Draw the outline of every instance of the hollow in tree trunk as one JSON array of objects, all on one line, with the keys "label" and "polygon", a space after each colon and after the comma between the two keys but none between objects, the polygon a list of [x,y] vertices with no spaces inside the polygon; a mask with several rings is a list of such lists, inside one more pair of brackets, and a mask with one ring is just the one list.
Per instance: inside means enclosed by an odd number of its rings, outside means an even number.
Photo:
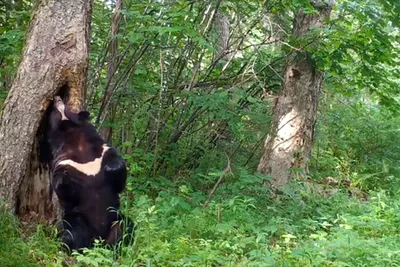
[{"label": "hollow in tree trunk", "polygon": [[[290,176],[290,168],[298,168],[307,169],[307,163],[311,153],[312,144],[317,112],[318,98],[324,74],[317,70],[314,62],[309,54],[300,50],[289,55],[284,72],[284,79],[283,86],[276,100],[273,111],[273,117],[270,129],[270,134],[265,142],[263,155],[258,166],[258,171],[262,173],[271,175],[272,179],[271,185],[275,188],[283,185],[289,182]],[[317,50],[317,41],[309,38],[316,35],[311,35],[312,31],[316,29],[321,29],[325,21],[329,18],[333,3],[325,4],[320,1],[312,1],[319,14],[306,14],[300,9],[294,18],[293,34],[295,38],[307,41],[304,43],[312,43],[312,48]]]},{"label": "hollow in tree trunk", "polygon": [[17,74],[5,103],[0,123],[0,201],[4,201],[8,210],[22,216],[29,214],[34,214],[39,218],[49,217],[54,218],[56,210],[53,206],[49,194],[49,170],[41,159],[45,158],[41,149],[41,132],[45,121],[46,110],[54,95],[61,94],[67,101],[69,107],[76,111],[81,108],[83,101],[83,94],[89,59],[88,51],[91,11],[91,0],[70,0],[66,1],[50,0],[44,0],[39,2],[27,33],[26,43]]}]

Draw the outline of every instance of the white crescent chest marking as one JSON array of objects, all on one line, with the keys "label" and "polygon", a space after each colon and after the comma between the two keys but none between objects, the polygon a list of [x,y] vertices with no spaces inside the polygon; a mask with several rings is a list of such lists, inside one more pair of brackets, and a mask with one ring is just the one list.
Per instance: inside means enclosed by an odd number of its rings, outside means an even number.
[{"label": "white crescent chest marking", "polygon": [[106,151],[110,149],[107,145],[103,145],[103,150],[101,156],[98,158],[96,158],[92,161],[85,163],[78,163],[74,161],[69,159],[60,161],[57,165],[68,165],[85,174],[89,176],[93,176],[99,173],[101,169],[101,165],[103,157]]}]

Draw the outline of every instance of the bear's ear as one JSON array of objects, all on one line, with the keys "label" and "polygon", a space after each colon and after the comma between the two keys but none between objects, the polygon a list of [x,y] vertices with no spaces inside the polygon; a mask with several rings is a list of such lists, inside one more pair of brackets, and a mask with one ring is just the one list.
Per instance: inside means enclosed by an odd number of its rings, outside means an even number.
[{"label": "bear's ear", "polygon": [[89,120],[90,114],[88,111],[83,111],[79,112],[78,116],[80,121],[85,121]]}]

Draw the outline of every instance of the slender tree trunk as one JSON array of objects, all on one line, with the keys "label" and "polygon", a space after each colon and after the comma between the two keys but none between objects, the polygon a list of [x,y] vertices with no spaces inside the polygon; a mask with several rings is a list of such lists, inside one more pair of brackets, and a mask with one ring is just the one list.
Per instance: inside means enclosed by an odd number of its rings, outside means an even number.
[{"label": "slender tree trunk", "polygon": [[214,56],[215,59],[222,58],[227,61],[231,58],[229,56],[227,53],[228,47],[229,49],[230,30],[230,26],[228,18],[224,15],[221,11],[217,10],[215,15],[215,19],[214,26],[216,31],[217,37],[217,42],[216,53]]},{"label": "slender tree trunk", "polygon": [[[273,118],[270,129],[270,135],[266,140],[264,147],[264,151],[258,167],[258,171],[272,176],[272,186],[276,188],[289,182],[290,174],[290,168],[306,168],[311,152],[314,130],[316,119],[319,93],[323,78],[323,73],[317,70],[313,61],[308,53],[301,51],[297,51],[287,58],[284,74],[284,80],[282,89],[275,103],[273,114]],[[325,4],[318,1],[312,1],[319,13],[317,14],[305,14],[301,9],[296,15],[294,21],[293,34],[295,38],[305,40],[313,43],[313,49],[317,49],[316,40],[307,39],[312,30],[321,28],[325,20],[329,18],[333,3]]]},{"label": "slender tree trunk", "polygon": [[[114,120],[115,110],[117,104],[113,98],[113,90],[115,82],[115,74],[117,67],[118,57],[117,59],[118,51],[118,44],[117,35],[119,31],[119,27],[121,19],[122,0],[116,0],[116,2],[111,22],[111,39],[109,43],[108,54],[107,79],[109,85],[106,89],[104,93],[103,100],[105,102],[104,106],[103,115],[104,119],[100,120],[103,122],[109,123]],[[111,126],[102,126],[99,132],[102,138],[108,142],[112,141],[111,140],[113,131]]]},{"label": "slender tree trunk", "polygon": [[41,148],[41,138],[47,108],[54,95],[61,94],[67,101],[69,107],[77,112],[81,108],[83,101],[83,92],[86,80],[89,56],[88,51],[91,11],[91,0],[41,0],[28,30],[26,44],[17,74],[5,103],[0,125],[0,200],[5,202],[7,209],[22,216],[29,213],[37,214],[41,217],[45,215],[53,217],[55,215],[49,195],[49,171],[45,164],[39,160]]}]

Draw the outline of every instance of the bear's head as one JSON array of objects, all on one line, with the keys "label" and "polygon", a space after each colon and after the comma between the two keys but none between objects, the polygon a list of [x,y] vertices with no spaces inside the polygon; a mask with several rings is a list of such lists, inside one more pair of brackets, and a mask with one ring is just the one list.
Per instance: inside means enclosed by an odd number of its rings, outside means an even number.
[{"label": "bear's head", "polygon": [[90,113],[86,111],[82,111],[78,113],[75,113],[70,110],[59,96],[55,96],[52,104],[50,116],[49,121],[50,119],[50,126],[51,130],[56,131],[69,126],[71,127],[78,126],[83,126],[88,121]]},{"label": "bear's head", "polygon": [[71,158],[74,155],[85,162],[98,155],[101,155],[103,148],[103,141],[92,124],[88,121],[89,117],[89,112],[83,111],[76,113],[70,110],[59,96],[55,96],[54,99],[49,108],[48,122],[46,132],[46,136],[47,146],[51,155],[48,161],[56,158],[63,157]]}]

